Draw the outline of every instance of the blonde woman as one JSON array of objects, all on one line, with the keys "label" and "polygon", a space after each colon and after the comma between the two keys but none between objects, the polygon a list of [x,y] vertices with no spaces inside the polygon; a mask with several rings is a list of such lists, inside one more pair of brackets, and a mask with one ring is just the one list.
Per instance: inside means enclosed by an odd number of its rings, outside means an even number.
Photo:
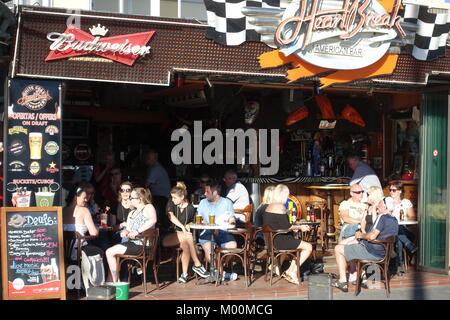
[{"label": "blonde woman", "polygon": [[143,188],[134,188],[131,193],[131,207],[134,209],[129,214],[127,218],[126,227],[121,233],[121,237],[131,239],[128,242],[116,245],[110,248],[106,251],[106,255],[110,270],[108,277],[108,281],[112,281],[117,282],[119,279],[117,268],[116,255],[123,254],[138,255],[142,250],[142,241],[135,238],[139,235],[146,231],[146,230],[155,228],[155,226],[157,219],[155,208],[150,202],[150,190]]},{"label": "blonde woman", "polygon": [[384,198],[384,194],[382,188],[377,186],[373,186],[368,189],[368,201],[369,205],[368,212],[363,216],[360,224],[362,233],[365,233],[369,232],[377,217],[377,208],[380,203]]},{"label": "blonde woman", "polygon": [[275,186],[269,186],[264,190],[264,194],[261,203],[257,209],[255,215],[255,219],[254,224],[255,222],[255,227],[262,227],[263,225],[263,215],[266,210],[266,209],[271,202],[272,204],[272,199],[273,191],[275,188]]},{"label": "blonde woman", "polygon": [[[300,226],[291,226],[285,205],[290,193],[288,187],[282,184],[279,184],[274,188],[272,196],[272,203],[268,205],[263,216],[263,225],[267,225],[276,230],[279,229],[287,229],[291,231],[297,230],[306,231],[310,230],[309,226],[304,225]],[[274,238],[274,245],[277,250],[288,250],[301,249],[299,265],[302,265],[312,252],[312,246],[307,242],[294,238],[293,232],[280,235]],[[292,260],[290,265],[283,275],[283,276],[287,281],[295,284],[299,284],[298,273],[296,262]]]},{"label": "blonde woman", "polygon": [[187,283],[188,273],[188,269],[191,258],[194,263],[192,270],[203,278],[207,278],[210,274],[201,263],[197,255],[192,233],[190,232],[188,224],[194,221],[196,213],[196,210],[188,200],[187,188],[183,182],[178,182],[176,186],[171,189],[171,199],[169,199],[166,209],[167,214],[172,226],[169,231],[161,236],[163,246],[170,247],[179,245],[182,250],[181,258],[182,268],[182,273],[178,281],[183,283]]}]

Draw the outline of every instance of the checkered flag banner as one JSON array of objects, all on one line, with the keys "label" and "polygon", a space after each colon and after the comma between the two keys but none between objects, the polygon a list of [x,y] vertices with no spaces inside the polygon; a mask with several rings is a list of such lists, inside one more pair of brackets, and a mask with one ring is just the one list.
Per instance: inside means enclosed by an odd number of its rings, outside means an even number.
[{"label": "checkered flag banner", "polygon": [[419,60],[432,60],[445,55],[446,44],[450,29],[450,12],[446,9],[438,9],[430,8],[426,5],[406,4],[405,7],[404,18],[404,22],[413,23],[418,25],[418,28],[415,34],[413,44],[411,49],[413,57]]},{"label": "checkered flag banner", "polygon": [[263,8],[275,9],[286,8],[289,0],[249,0],[245,1],[241,0],[204,0],[207,12],[208,24],[209,26],[206,37],[219,43],[230,46],[239,45],[246,41],[263,41],[261,34],[255,30],[256,26],[251,24],[248,17],[241,12],[244,7]]}]

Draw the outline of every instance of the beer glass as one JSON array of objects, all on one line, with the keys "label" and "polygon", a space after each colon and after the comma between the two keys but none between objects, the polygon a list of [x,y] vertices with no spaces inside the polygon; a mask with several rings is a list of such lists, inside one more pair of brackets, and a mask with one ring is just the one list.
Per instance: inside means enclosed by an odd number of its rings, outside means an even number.
[{"label": "beer glass", "polygon": [[210,212],[209,218],[209,222],[212,226],[213,225],[215,224],[215,215],[211,213]]},{"label": "beer glass", "polygon": [[42,139],[42,133],[36,132],[30,132],[29,135],[30,158],[30,159],[35,160],[39,160],[41,159]]},{"label": "beer glass", "polygon": [[197,224],[201,224],[202,222],[202,216],[200,215],[196,215],[195,219],[195,223]]}]

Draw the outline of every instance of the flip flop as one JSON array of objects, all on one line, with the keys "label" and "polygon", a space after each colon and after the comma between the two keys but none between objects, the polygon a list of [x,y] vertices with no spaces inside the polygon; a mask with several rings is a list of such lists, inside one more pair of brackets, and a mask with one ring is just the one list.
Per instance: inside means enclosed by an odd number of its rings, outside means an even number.
[{"label": "flip flop", "polygon": [[348,284],[347,282],[334,281],[331,285],[336,288],[337,288],[342,291],[344,292],[348,292]]},{"label": "flip flop", "polygon": [[299,281],[298,280],[293,278],[287,274],[285,273],[283,273],[282,277],[289,282],[294,284],[299,285]]}]

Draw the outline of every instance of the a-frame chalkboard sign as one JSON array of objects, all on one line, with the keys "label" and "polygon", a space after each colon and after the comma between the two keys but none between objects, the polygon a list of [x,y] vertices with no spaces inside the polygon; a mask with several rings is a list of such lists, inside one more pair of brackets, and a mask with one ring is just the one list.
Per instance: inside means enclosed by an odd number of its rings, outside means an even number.
[{"label": "a-frame chalkboard sign", "polygon": [[61,207],[37,207],[21,208],[3,207],[1,211],[1,252],[3,299],[8,300],[59,299],[66,300],[65,273],[63,243],[63,224]]}]

